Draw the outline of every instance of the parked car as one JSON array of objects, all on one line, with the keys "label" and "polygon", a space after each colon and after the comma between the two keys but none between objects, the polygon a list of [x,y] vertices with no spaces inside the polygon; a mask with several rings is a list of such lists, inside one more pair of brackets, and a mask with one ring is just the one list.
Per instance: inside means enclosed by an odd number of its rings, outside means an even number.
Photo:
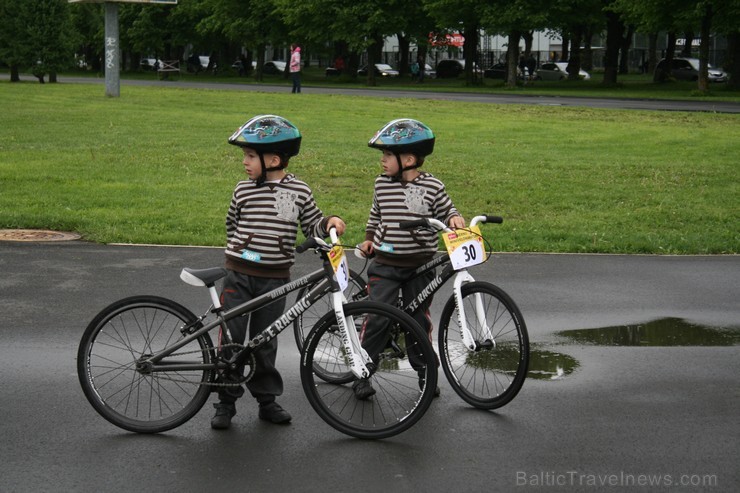
[{"label": "parked car", "polygon": [[[680,80],[697,81],[699,74],[699,59],[693,58],[673,58],[671,65],[671,74],[675,79]],[[728,77],[726,73],[720,69],[714,67],[708,64],[708,81],[713,82],[726,82]],[[656,70],[662,70],[667,60],[661,59],[656,66]]]},{"label": "parked car", "polygon": [[[378,63],[374,65],[375,69],[375,75],[382,77],[399,77],[399,72],[387,64]],[[356,73],[360,76],[367,76],[367,65],[360,68]]]},{"label": "parked car", "polygon": [[263,73],[268,75],[281,74],[285,72],[287,64],[285,61],[279,61],[275,60],[266,62],[263,66]]},{"label": "parked car", "polygon": [[[535,80],[553,81],[566,80],[569,75],[567,71],[568,62],[546,62],[541,64],[540,68],[535,71]],[[578,74],[582,80],[590,80],[590,74],[581,69]]]},{"label": "parked car", "polygon": [[[484,70],[484,78],[499,79],[505,80],[508,69],[506,63],[501,62],[495,64],[488,68]],[[521,80],[523,76],[521,69],[517,66],[517,78]]]},{"label": "parked car", "polygon": [[[436,70],[437,76],[439,78],[453,78],[457,77],[463,73],[465,69],[465,59],[445,59],[438,62]],[[480,69],[474,64],[474,70],[478,76],[483,76],[483,70]]]}]

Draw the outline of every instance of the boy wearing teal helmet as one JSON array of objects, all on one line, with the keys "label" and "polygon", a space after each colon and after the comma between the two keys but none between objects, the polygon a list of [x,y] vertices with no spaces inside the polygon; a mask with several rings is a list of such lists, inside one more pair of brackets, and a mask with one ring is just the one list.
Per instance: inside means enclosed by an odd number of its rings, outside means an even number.
[{"label": "boy wearing teal helmet", "polygon": [[[337,216],[325,217],[316,204],[311,190],[307,184],[285,170],[291,157],[299,153],[301,141],[300,131],[289,120],[273,115],[260,115],[249,120],[228,139],[228,143],[241,147],[243,152],[243,164],[249,179],[239,182],[234,191],[226,218],[227,247],[225,252],[228,274],[224,280],[221,303],[227,310],[279,287],[289,281],[290,269],[294,263],[295,245],[299,224],[305,237],[325,237],[330,227],[335,227],[338,234],[344,233],[345,223]],[[252,378],[246,383],[246,387],[259,403],[259,418],[274,423],[288,423],[292,417],[274,399],[284,391],[282,379],[275,365],[278,344],[276,337],[255,353],[255,366]],[[254,337],[284,312],[285,298],[270,304],[246,317],[239,317],[228,322],[228,327],[235,343],[243,344],[248,331],[250,338]],[[219,387],[219,402],[214,405],[216,413],[210,424],[215,429],[230,428],[231,419],[236,413],[235,401],[245,393],[241,385]],[[239,380],[243,368],[231,380]],[[224,375],[223,380],[229,384],[229,375]]]},{"label": "boy wearing teal helmet", "polygon": [[[359,247],[363,254],[374,259],[368,269],[368,287],[370,299],[396,305],[400,288],[405,306],[434,278],[433,272],[414,278],[415,270],[433,258],[438,248],[438,234],[427,229],[407,230],[398,227],[402,221],[433,217],[453,228],[465,228],[465,221],[454,206],[441,181],[430,174],[419,170],[427,156],[433,152],[435,137],[431,129],[419,121],[411,119],[398,119],[388,123],[373,136],[367,146],[382,150],[381,162],[383,173],[375,179],[373,202],[367,223],[365,240]],[[371,356],[377,355],[384,346],[387,339],[386,329],[370,321],[364,325],[361,334],[362,344]],[[414,318],[430,336],[433,328],[429,314],[430,298],[414,312]],[[366,399],[376,393],[368,380],[356,380],[353,385],[357,399]],[[413,354],[410,358],[413,366]]]}]

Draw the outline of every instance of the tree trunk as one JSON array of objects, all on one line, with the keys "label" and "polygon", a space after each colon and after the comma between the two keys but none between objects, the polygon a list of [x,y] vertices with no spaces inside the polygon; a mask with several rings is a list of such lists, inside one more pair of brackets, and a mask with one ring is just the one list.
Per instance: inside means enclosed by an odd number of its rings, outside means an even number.
[{"label": "tree trunk", "polygon": [[654,74],[656,66],[658,61],[657,54],[657,42],[658,32],[654,33],[649,33],[648,38],[648,62],[647,73]]},{"label": "tree trunk", "polygon": [[19,68],[17,64],[12,64],[10,67],[10,82],[20,82],[19,72]]},{"label": "tree trunk", "polygon": [[403,33],[397,33],[397,37],[399,44],[399,55],[398,66],[396,67],[399,72],[399,77],[404,77],[408,75],[409,71],[409,51],[410,41],[408,37],[403,35]]},{"label": "tree trunk", "polygon": [[620,50],[621,50],[621,54],[619,68],[619,74],[629,74],[629,50],[631,45],[632,39],[635,29],[634,25],[628,26],[626,34],[622,38]]},{"label": "tree trunk", "polygon": [[589,72],[593,70],[593,57],[592,44],[591,40],[593,34],[591,28],[588,27],[584,27],[583,40],[584,48],[580,54],[581,67],[585,70]]},{"label": "tree trunk", "polygon": [[559,61],[567,62],[569,59],[569,51],[570,37],[570,33],[564,30],[562,37],[562,43],[560,59]]},{"label": "tree trunk", "polygon": [[463,33],[465,40],[463,47],[463,54],[465,61],[465,75],[466,85],[477,85],[479,81],[478,75],[475,69],[477,65],[478,39],[478,25],[474,23],[464,25],[464,33]]},{"label": "tree trunk", "polygon": [[668,41],[664,58],[665,61],[661,70],[655,69],[653,82],[665,82],[669,80],[671,75],[671,65],[674,57],[676,38],[675,32],[668,32]]},{"label": "tree trunk", "polygon": [[522,33],[522,37],[524,41],[525,45],[524,52],[525,58],[530,56],[533,44],[533,31],[529,30]]},{"label": "tree trunk", "polygon": [[692,45],[694,36],[694,32],[688,31],[684,34],[685,38],[685,42],[680,54],[681,58],[682,57],[692,58]]},{"label": "tree trunk", "polygon": [[614,85],[617,83],[619,59],[619,52],[622,40],[622,36],[624,31],[624,25],[618,13],[607,11],[607,34],[604,65],[604,72],[603,85]]},{"label": "tree trunk", "polygon": [[698,89],[702,92],[709,92],[708,71],[708,67],[709,51],[711,39],[710,38],[713,13],[712,4],[707,2],[701,24],[699,66]]},{"label": "tree trunk", "polygon": [[513,30],[509,32],[508,39],[508,44],[506,58],[507,73],[506,77],[505,86],[511,88],[516,87],[517,79],[517,72],[519,56],[518,52],[519,50],[519,40],[521,36],[521,32],[517,30]]},{"label": "tree trunk", "polygon": [[740,30],[737,30],[727,35],[727,39],[728,47],[726,63],[723,68],[731,74],[739,74],[730,78],[727,83],[727,89],[734,90],[740,90]]},{"label": "tree trunk", "polygon": [[581,65],[580,58],[580,48],[583,32],[583,27],[579,25],[577,26],[572,26],[570,31],[571,33],[571,39],[570,58],[567,66],[568,80],[580,80],[579,74]]}]

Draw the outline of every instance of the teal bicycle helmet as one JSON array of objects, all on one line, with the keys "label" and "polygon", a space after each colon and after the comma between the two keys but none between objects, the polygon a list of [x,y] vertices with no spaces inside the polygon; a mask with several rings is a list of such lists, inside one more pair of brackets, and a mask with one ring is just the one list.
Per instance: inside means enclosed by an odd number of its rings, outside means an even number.
[{"label": "teal bicycle helmet", "polygon": [[433,153],[435,138],[434,134],[431,129],[421,122],[413,119],[397,119],[388,123],[376,133],[367,146],[383,150],[388,150],[397,154],[406,153],[411,153],[422,158]]},{"label": "teal bicycle helmet", "polygon": [[229,137],[228,142],[233,145],[254,149],[259,154],[262,165],[262,175],[256,180],[258,186],[264,183],[267,171],[265,166],[263,153],[273,153],[281,156],[281,165],[276,169],[284,169],[287,165],[289,158],[299,153],[302,136],[296,126],[286,119],[275,115],[260,115],[254,117],[245,123]]},{"label": "teal bicycle helmet", "polygon": [[[396,181],[401,180],[403,172],[407,170],[420,167],[423,163],[425,157],[432,153],[434,148],[435,137],[431,129],[421,122],[413,119],[397,119],[388,123],[373,136],[368,143],[369,147],[389,151],[395,154],[399,165],[398,173],[392,179]],[[402,153],[410,153],[416,155],[416,165],[404,168],[400,167]]]}]

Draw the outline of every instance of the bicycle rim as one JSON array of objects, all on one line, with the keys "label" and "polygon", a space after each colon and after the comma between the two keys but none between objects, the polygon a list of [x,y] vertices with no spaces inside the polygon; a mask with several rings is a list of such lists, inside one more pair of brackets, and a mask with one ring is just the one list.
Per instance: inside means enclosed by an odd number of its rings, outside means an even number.
[{"label": "bicycle rim", "polygon": [[[396,333],[396,347],[386,347],[379,357],[377,368],[369,380],[376,393],[367,400],[359,400],[355,397],[351,382],[341,384],[326,381],[315,369],[336,364],[337,368],[348,369],[341,343],[341,337],[335,329],[336,321],[332,313],[323,318],[310,333],[301,359],[301,376],[303,387],[309,402],[322,419],[339,431],[353,437],[365,439],[379,439],[394,436],[413,426],[423,415],[431,404],[437,384],[436,356],[427,336],[413,319],[396,308],[383,304],[365,301],[344,305],[345,314],[357,320],[363,320],[368,316],[383,317]],[[414,351],[418,359],[413,368],[408,357],[409,351]]]},{"label": "bicycle rim", "polygon": [[[526,377],[529,358],[529,344],[527,331],[522,315],[513,300],[497,286],[483,282],[474,282],[462,286],[463,305],[467,324],[476,342],[481,343],[479,350],[470,350],[463,342],[461,334],[457,309],[453,297],[449,299],[442,313],[439,334],[440,357],[446,377],[457,394],[470,405],[483,409],[499,408],[510,402],[520,390]],[[493,337],[493,346],[484,344],[489,334]]]},{"label": "bicycle rim", "polygon": [[[214,370],[183,370],[145,374],[136,370],[136,363],[142,356],[155,353],[183,338],[181,327],[195,322],[196,318],[189,310],[170,300],[151,296],[138,296],[116,302],[99,313],[88,326],[79,345],[77,362],[78,376],[85,395],[97,412],[114,425],[127,430],[140,433],[158,433],[174,428],[186,422],[200,410],[209,397]],[[207,333],[167,357],[163,363],[178,363],[211,364],[214,356],[212,343]]]}]

